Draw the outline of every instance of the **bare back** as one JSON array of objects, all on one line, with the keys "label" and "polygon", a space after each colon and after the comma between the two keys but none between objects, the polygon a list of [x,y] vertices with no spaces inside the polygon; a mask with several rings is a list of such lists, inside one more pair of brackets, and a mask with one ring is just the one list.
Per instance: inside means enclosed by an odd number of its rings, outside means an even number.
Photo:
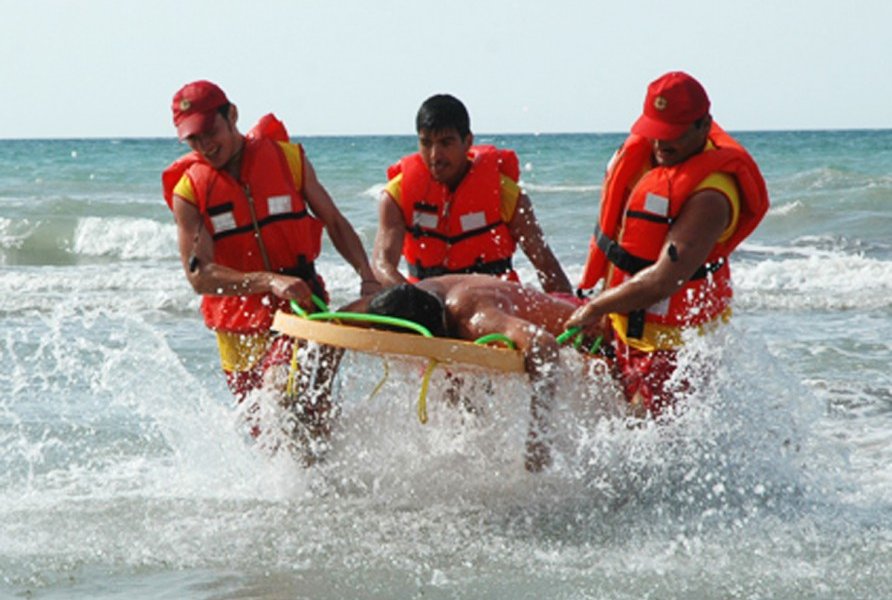
[{"label": "bare back", "polygon": [[424,280],[418,283],[419,287],[440,297],[444,302],[450,329],[462,338],[473,339],[487,333],[498,332],[506,333],[525,324],[540,327],[555,336],[563,331],[564,323],[575,308],[573,304],[552,297],[535,289],[524,287],[517,283],[506,281],[487,275],[449,275]]}]

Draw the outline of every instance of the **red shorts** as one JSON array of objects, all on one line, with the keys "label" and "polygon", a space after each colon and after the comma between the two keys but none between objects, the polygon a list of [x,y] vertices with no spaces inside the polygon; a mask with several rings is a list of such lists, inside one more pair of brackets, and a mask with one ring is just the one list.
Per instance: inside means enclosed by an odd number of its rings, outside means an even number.
[{"label": "red shorts", "polygon": [[688,381],[673,382],[670,390],[669,382],[677,368],[677,352],[673,350],[657,350],[653,352],[645,352],[631,347],[616,338],[612,343],[615,351],[614,372],[622,387],[627,401],[636,405],[640,403],[643,409],[657,417],[666,409],[674,405],[675,394],[688,388]]},{"label": "red shorts", "polygon": [[[313,439],[326,437],[330,434],[332,418],[336,415],[330,398],[331,386],[340,356],[337,354],[330,359],[332,363],[328,368],[310,371],[297,369],[298,374],[294,382],[295,388],[291,397],[285,395],[284,382],[280,382],[283,388],[274,390],[280,394],[280,405],[292,413],[301,425],[303,431]],[[250,393],[268,384],[266,376],[271,369],[282,367],[288,367],[291,363],[296,346],[296,340],[286,335],[278,335],[270,338],[267,348],[260,360],[252,367],[245,371],[225,371],[227,385],[241,405]],[[256,438],[261,434],[261,428],[255,416],[260,407],[255,399],[253,404],[246,407],[251,435]]]}]

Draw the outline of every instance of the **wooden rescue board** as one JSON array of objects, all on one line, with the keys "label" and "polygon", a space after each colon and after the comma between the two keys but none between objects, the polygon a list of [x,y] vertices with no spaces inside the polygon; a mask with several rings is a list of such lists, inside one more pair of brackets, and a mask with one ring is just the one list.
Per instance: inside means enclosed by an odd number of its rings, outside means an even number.
[{"label": "wooden rescue board", "polygon": [[309,340],[319,343],[368,353],[412,356],[434,359],[439,362],[453,364],[466,364],[506,372],[524,372],[523,354],[519,351],[500,347],[475,344],[467,341],[449,338],[429,338],[419,335],[364,328],[323,321],[316,321],[278,311],[275,316],[272,329],[296,338]]}]

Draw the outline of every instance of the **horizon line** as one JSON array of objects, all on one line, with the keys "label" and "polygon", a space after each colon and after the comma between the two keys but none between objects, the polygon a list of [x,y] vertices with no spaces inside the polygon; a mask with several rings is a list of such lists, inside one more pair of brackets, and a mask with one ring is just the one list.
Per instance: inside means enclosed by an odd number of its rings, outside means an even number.
[{"label": "horizon line", "polygon": [[[126,136],[60,136],[12,137],[0,136],[0,141],[63,141],[96,140],[166,140],[179,142],[175,135],[166,136],[140,135],[130,135]],[[803,133],[826,132],[870,132],[891,131],[892,127],[845,127],[841,128],[772,129],[727,129],[732,133]],[[548,132],[483,132],[473,134],[477,136],[534,136],[587,135],[629,135],[629,131],[603,131],[599,132],[589,131],[550,131]],[[346,134],[323,133],[291,135],[291,139],[322,138],[400,137],[414,138],[416,134],[370,133]]]}]

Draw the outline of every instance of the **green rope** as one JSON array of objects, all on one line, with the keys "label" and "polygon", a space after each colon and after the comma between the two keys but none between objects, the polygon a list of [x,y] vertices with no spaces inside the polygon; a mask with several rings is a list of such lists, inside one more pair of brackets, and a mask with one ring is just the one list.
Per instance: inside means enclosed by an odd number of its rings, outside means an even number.
[{"label": "green rope", "polygon": [[588,351],[589,353],[593,354],[597,353],[600,349],[603,341],[603,336],[598,336],[595,340],[591,346]]},{"label": "green rope", "polygon": [[408,320],[388,316],[363,313],[344,312],[330,311],[324,301],[314,294],[311,301],[322,311],[317,313],[308,313],[294,298],[289,302],[294,313],[303,318],[310,320],[343,320],[382,324],[412,330],[427,338],[434,337],[428,329],[421,325]]},{"label": "green rope", "polygon": [[474,344],[482,345],[494,342],[500,342],[506,345],[509,349],[516,350],[516,344],[506,335],[499,333],[492,333],[483,336],[474,341]]},{"label": "green rope", "polygon": [[[290,305],[294,313],[302,317],[306,318],[308,315],[307,311],[301,307],[295,299],[290,300]],[[323,300],[313,293],[311,297],[313,303],[323,312],[328,312],[329,308]]]},{"label": "green rope", "polygon": [[314,294],[311,297],[314,304],[323,312],[328,312],[329,308],[325,302],[320,298]]},{"label": "green rope", "polygon": [[[580,350],[584,341],[584,335],[580,327],[571,327],[558,336],[557,336],[556,340],[558,344],[563,345],[571,341],[575,350]],[[594,354],[600,350],[603,340],[603,336],[598,336],[586,351],[587,353]]]},{"label": "green rope", "polygon": [[581,327],[573,327],[568,329],[558,336],[556,340],[558,344],[563,344],[567,342],[571,338],[581,333]]},{"label": "green rope", "polygon": [[307,316],[307,320],[343,320],[363,322],[382,324],[394,326],[412,330],[428,338],[434,337],[428,329],[421,325],[405,319],[380,315],[362,313],[342,312],[323,312],[321,313],[314,313]]},{"label": "green rope", "polygon": [[290,302],[290,306],[293,312],[299,316],[305,318],[308,316],[307,311],[303,309],[295,299],[291,299]]}]

